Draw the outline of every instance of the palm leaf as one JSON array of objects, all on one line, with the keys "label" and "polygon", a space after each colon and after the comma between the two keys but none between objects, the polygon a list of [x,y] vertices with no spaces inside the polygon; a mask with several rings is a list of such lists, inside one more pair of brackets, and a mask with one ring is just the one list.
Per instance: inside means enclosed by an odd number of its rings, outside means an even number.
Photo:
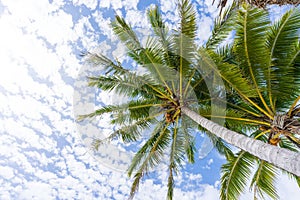
[{"label": "palm leaf", "polygon": [[155,7],[149,10],[148,11],[148,17],[150,22],[152,26],[152,28],[155,34],[155,35],[159,38],[155,41],[161,45],[161,56],[163,64],[174,69],[177,64],[176,62],[174,50],[172,47],[174,45],[174,41],[173,40],[172,35],[169,35],[168,29],[162,19],[162,17],[157,6],[155,6]]},{"label": "palm leaf", "polygon": [[[131,117],[133,121],[134,120],[141,118],[142,118],[149,115],[149,109],[150,107],[161,106],[161,104],[157,103],[159,104],[153,103],[156,101],[147,99],[145,100],[133,100],[128,102],[120,105],[109,105],[98,109],[91,113],[84,115],[80,115],[78,118],[79,121],[82,121],[83,119],[90,118],[99,117],[106,113],[115,114],[122,113],[128,111],[129,111],[129,117]],[[135,114],[140,113],[139,117]],[[111,121],[114,122],[114,120]]]},{"label": "palm leaf", "polygon": [[178,119],[174,128],[173,127],[172,135],[172,139],[170,155],[169,166],[168,188],[167,197],[170,200],[172,200],[173,196],[174,181],[173,174],[174,173],[178,172],[178,165],[180,166],[184,158],[184,152],[185,154],[184,147],[184,139],[178,130]]},{"label": "palm leaf", "polygon": [[207,41],[205,47],[207,48],[205,49],[210,49],[212,50],[217,49],[220,44],[228,37],[230,32],[232,31],[234,22],[235,22],[236,12],[237,7],[235,2],[233,2],[231,6],[225,10],[223,14],[218,17],[214,20],[214,24],[212,32],[212,34]]},{"label": "palm leaf", "polygon": [[242,73],[240,69],[236,66],[231,64],[221,62],[222,58],[217,56],[216,54],[211,51],[207,51],[203,49],[199,49],[198,52],[197,60],[198,64],[195,66],[198,70],[202,72],[202,76],[206,76],[207,74],[214,73],[225,81],[225,83],[236,91],[243,97],[252,97],[256,96],[256,95],[252,86],[250,85],[248,80],[244,78]]},{"label": "palm leaf", "polygon": [[279,197],[275,186],[276,176],[278,175],[277,168],[270,164],[262,160],[258,160],[258,167],[252,179],[250,186],[254,191],[255,198],[257,198],[257,193],[259,197],[263,198],[264,194],[266,194],[273,199],[278,199]]},{"label": "palm leaf", "polygon": [[111,23],[112,29],[114,32],[118,37],[126,46],[130,53],[137,54],[138,54],[139,50],[141,50],[142,47],[139,41],[137,36],[133,30],[132,30],[131,26],[127,24],[123,18],[117,15],[116,17],[115,15],[115,21],[114,21]]},{"label": "palm leaf", "polygon": [[184,138],[184,146],[186,157],[187,155],[188,162],[193,163],[195,162],[195,152],[196,150],[195,145],[195,138],[189,133],[188,128],[192,128],[194,126],[189,123],[191,122],[186,120],[189,120],[185,117],[184,116],[181,120],[181,123],[180,134],[182,134]]},{"label": "palm leaf", "polygon": [[131,164],[128,170],[128,175],[131,176],[134,170],[137,169],[137,171],[134,176],[134,180],[131,189],[130,195],[130,199],[132,199],[135,194],[136,193],[141,179],[146,173],[160,162],[161,162],[164,154],[163,153],[170,141],[170,133],[168,129],[167,128],[168,124],[162,123],[162,122],[157,125],[152,135],[142,147],[136,154],[133,159]]},{"label": "palm leaf", "polygon": [[128,70],[123,68],[119,62],[115,62],[110,59],[102,54],[92,53],[89,52],[83,56],[85,56],[85,61],[89,64],[95,67],[103,67],[106,75],[112,72],[115,75],[121,75],[128,71]]},{"label": "palm leaf", "polygon": [[170,91],[168,84],[166,83],[166,79],[175,79],[174,74],[175,72],[169,68],[162,66],[161,51],[162,48],[159,43],[155,42],[157,40],[149,38],[146,47],[142,47],[136,35],[132,29],[125,21],[125,20],[118,16],[116,16],[116,20],[112,23],[113,31],[126,46],[129,50],[128,55],[132,57],[137,63],[148,69],[155,79],[158,81]]},{"label": "palm leaf", "polygon": [[252,83],[255,88],[258,95],[261,101],[268,112],[268,116],[272,113],[265,101],[262,94],[263,87],[258,87],[265,85],[265,81],[263,71],[267,68],[268,58],[269,60],[267,48],[265,44],[266,38],[266,33],[269,24],[269,20],[268,13],[265,11],[257,8],[251,9],[249,5],[244,4],[238,13],[236,27],[236,33],[234,49],[235,54],[237,54],[237,58],[243,71],[244,76],[249,74],[249,79]]},{"label": "palm leaf", "polygon": [[181,98],[183,95],[183,78],[184,74],[187,74],[185,72],[189,70],[189,66],[194,56],[195,49],[194,48],[194,39],[196,35],[196,14],[192,4],[191,4],[189,0],[182,0],[182,2],[179,2],[178,7],[180,19],[181,19],[177,34],[175,34],[174,38],[176,50],[175,48],[175,54],[179,56],[179,58],[178,62],[179,68],[177,69],[179,73],[179,92]]},{"label": "palm leaf", "polygon": [[251,174],[251,170],[253,163],[253,156],[252,156],[248,153],[244,151],[240,151],[236,156],[232,154],[227,154],[227,157],[228,163],[224,164],[221,169],[222,173],[221,182],[221,186],[220,199],[225,200],[227,200],[238,199],[239,195],[244,192],[248,179]]},{"label": "palm leaf", "polygon": [[268,87],[270,101],[271,105],[275,99],[282,105],[282,101],[287,104],[287,100],[294,97],[295,90],[294,87],[295,81],[294,76],[296,75],[292,64],[299,53],[295,44],[299,41],[299,35],[298,33],[300,25],[300,8],[295,8],[285,13],[280,20],[273,25],[268,32],[267,45],[270,50],[269,68],[266,74],[266,76]]},{"label": "palm leaf", "polygon": [[155,96],[155,94],[159,93],[159,90],[155,89],[159,86],[156,82],[152,77],[147,74],[142,75],[138,75],[134,73],[125,72],[123,75],[119,76],[114,75],[110,76],[105,76],[107,75],[95,77],[88,77],[89,81],[88,85],[92,87],[95,86],[105,91],[110,91],[114,90],[114,92],[131,97],[143,96],[146,97],[150,98],[154,96]]}]

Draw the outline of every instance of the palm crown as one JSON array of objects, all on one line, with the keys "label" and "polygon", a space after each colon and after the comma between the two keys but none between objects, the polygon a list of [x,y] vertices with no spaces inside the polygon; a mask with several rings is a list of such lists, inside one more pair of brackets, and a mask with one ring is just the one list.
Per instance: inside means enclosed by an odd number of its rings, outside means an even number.
[{"label": "palm crown", "polygon": [[[185,0],[178,4],[178,9],[181,20],[178,29],[170,33],[162,20],[158,7],[148,10],[148,17],[153,30],[154,36],[148,38],[147,43],[143,46],[130,26],[118,15],[111,24],[114,32],[126,46],[130,57],[141,66],[147,69],[147,73],[141,75],[131,69],[125,69],[119,62],[113,61],[102,55],[91,53],[86,54],[87,61],[92,64],[105,66],[104,75],[89,78],[89,86],[95,86],[103,90],[113,91],[128,96],[133,100],[121,105],[108,105],[89,114],[80,116],[79,120],[89,117],[99,116],[105,113],[113,113],[111,123],[120,127],[104,140],[94,140],[94,146],[96,150],[103,143],[119,137],[125,142],[133,142],[141,139],[142,132],[146,130],[152,130],[146,142],[135,155],[128,170],[129,176],[133,175],[134,179],[131,190],[130,199],[136,193],[140,181],[143,176],[162,161],[165,155],[169,155],[168,168],[169,172],[168,185],[168,198],[172,200],[174,183],[174,176],[184,160],[194,163],[195,142],[190,131],[198,126],[184,117],[181,113],[181,106],[188,106],[195,111],[200,98],[207,100],[209,91],[199,72],[196,67],[195,47],[196,23],[195,12],[189,1]],[[224,152],[229,150],[220,139],[215,138],[219,148]],[[202,91],[196,95],[195,91]]]}]

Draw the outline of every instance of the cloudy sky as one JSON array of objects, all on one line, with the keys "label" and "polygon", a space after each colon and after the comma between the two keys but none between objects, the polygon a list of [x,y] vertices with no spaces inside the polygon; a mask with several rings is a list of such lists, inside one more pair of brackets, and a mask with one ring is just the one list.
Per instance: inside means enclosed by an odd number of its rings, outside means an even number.
[{"label": "cloudy sky", "polygon": [[[124,171],[126,163],[131,155],[116,143],[107,147],[109,156],[95,155],[87,148],[88,142],[85,133],[98,134],[100,129],[105,135],[113,129],[105,120],[85,124],[78,125],[75,121],[75,114],[93,109],[95,101],[105,104],[116,103],[115,95],[104,93],[95,95],[95,90],[87,89],[83,78],[89,69],[83,62],[80,53],[86,51],[97,51],[117,58],[122,61],[126,59],[124,48],[117,42],[110,29],[109,24],[112,18],[116,13],[122,15],[142,35],[146,34],[149,27],[144,12],[152,5],[156,4],[160,5],[164,16],[171,28],[176,25],[170,22],[178,20],[175,1],[151,0],[147,1],[131,0],[99,0],[0,0],[0,65],[1,69],[0,82],[0,199],[115,199],[124,200],[128,195],[131,182]],[[175,199],[186,200],[192,199],[217,200],[219,186],[220,166],[226,161],[213,150],[207,157],[198,160],[194,165],[185,165],[176,179]],[[151,174],[140,186],[136,199],[164,199],[167,191],[166,185],[167,175],[166,169],[162,167]],[[199,27],[197,34],[201,45],[208,37],[214,18],[218,13],[216,6],[211,6],[211,0],[198,0],[195,4],[197,11]],[[281,199],[298,199],[300,191],[296,184],[284,176],[280,176],[277,182],[278,191]],[[275,7],[273,18],[277,18],[284,9]],[[247,190],[241,199],[252,199],[252,194]],[[199,140],[203,139],[202,134],[197,134]],[[90,93],[95,99],[88,98]]]}]

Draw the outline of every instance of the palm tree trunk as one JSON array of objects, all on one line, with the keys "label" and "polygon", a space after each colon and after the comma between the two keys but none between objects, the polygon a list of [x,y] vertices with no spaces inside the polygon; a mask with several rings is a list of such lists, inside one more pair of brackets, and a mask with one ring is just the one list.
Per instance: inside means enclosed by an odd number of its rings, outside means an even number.
[{"label": "palm tree trunk", "polygon": [[182,107],[181,110],[187,116],[212,133],[221,138],[228,143],[243,150],[248,152],[253,155],[274,165],[282,169],[292,173],[300,177],[300,153],[291,151],[290,150],[270,145],[261,141],[257,140],[251,138],[227,129],[201,116],[195,112],[186,107]]}]

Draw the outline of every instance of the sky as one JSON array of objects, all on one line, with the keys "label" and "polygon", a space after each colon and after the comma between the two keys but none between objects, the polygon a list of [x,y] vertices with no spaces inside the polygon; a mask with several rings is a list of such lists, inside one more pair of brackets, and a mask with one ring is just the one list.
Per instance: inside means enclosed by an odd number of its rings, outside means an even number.
[{"label": "sky", "polygon": [[[84,62],[80,54],[87,51],[97,51],[125,62],[129,62],[125,54],[125,49],[112,33],[109,24],[115,14],[122,15],[140,35],[142,41],[148,33],[149,27],[146,17],[146,10],[151,6],[158,4],[170,29],[175,28],[178,18],[175,1],[151,0],[147,1],[131,0],[105,0],[101,1],[87,0],[0,0],[0,103],[0,199],[114,199],[123,200],[128,196],[132,179],[128,178],[126,172],[126,165],[132,156],[132,152],[124,151],[125,147],[116,142],[106,147],[97,155],[89,149],[90,138],[99,134],[108,134],[114,129],[104,117],[99,121],[92,121],[79,125],[75,120],[77,114],[89,111],[97,106],[119,102],[126,98],[88,88],[84,78],[89,73],[97,73],[97,69],[91,69]],[[220,167],[226,160],[213,150],[203,158],[198,152],[195,165],[185,164],[176,179],[175,199],[185,200],[194,199],[217,200],[219,195]],[[143,180],[136,198],[145,200],[164,199],[166,195],[167,170],[163,164],[160,168],[151,173],[148,178]],[[214,18],[218,13],[217,5],[212,6],[210,0],[194,1],[197,12],[198,27],[197,34],[199,44],[203,44],[209,37]],[[296,200],[300,195],[299,187],[285,175],[280,175],[276,185],[281,199]],[[277,18],[286,8],[273,7],[273,19]],[[254,199],[252,193],[246,190],[240,200]],[[195,137],[201,141],[204,136],[200,133],[195,133]]]}]

